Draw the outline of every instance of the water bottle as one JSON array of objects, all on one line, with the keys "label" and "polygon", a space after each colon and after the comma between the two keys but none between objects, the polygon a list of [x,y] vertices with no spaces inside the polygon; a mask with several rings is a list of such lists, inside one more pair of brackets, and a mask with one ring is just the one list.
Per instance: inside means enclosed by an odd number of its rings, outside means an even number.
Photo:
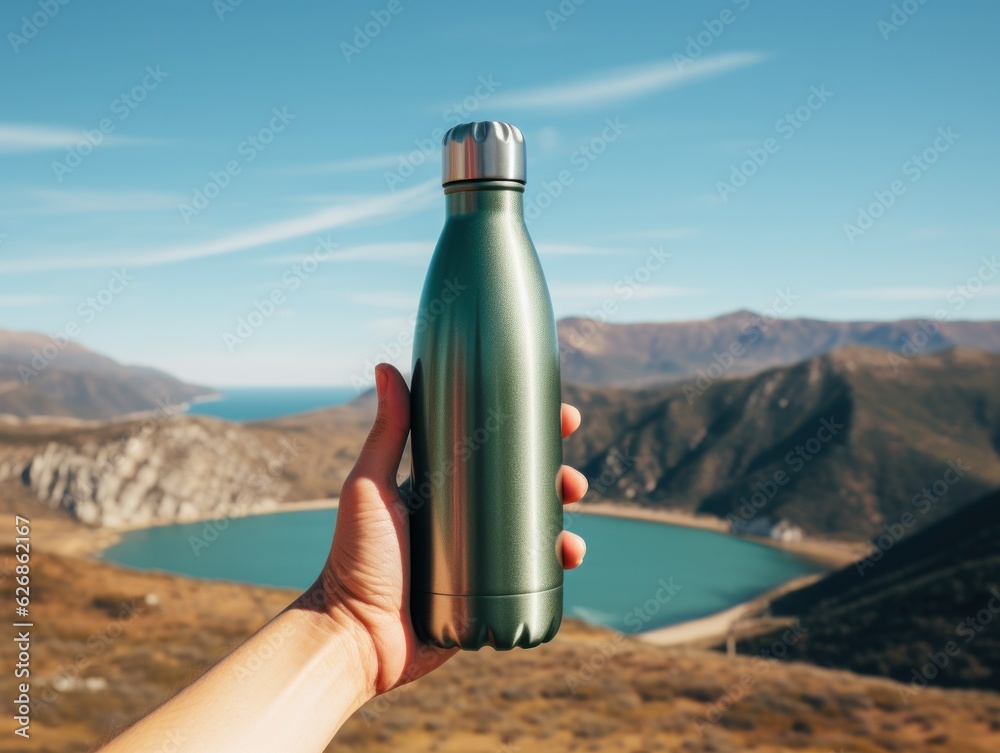
[{"label": "water bottle", "polygon": [[522,133],[512,125],[496,121],[467,123],[451,128],[443,138],[443,182],[446,205],[445,224],[429,266],[415,323],[411,393],[412,496],[410,500],[411,614],[418,638],[433,645],[466,649],[530,647],[552,640],[561,623],[563,570],[557,541],[562,528],[562,510],[557,478],[562,459],[558,341],[553,311],[540,263],[524,222],[525,150]]}]

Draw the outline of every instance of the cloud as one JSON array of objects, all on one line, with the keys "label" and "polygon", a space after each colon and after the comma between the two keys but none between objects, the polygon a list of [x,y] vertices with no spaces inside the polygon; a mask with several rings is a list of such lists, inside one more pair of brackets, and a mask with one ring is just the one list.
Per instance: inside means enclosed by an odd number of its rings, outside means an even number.
[{"label": "cloud", "polygon": [[323,162],[297,166],[281,170],[289,174],[321,174],[355,172],[384,169],[396,167],[401,159],[406,159],[404,154],[386,154],[373,156]]},{"label": "cloud", "polygon": [[0,295],[0,307],[18,307],[42,305],[54,302],[56,299],[50,296],[38,295]]},{"label": "cloud", "polygon": [[680,238],[687,238],[692,237],[698,234],[697,228],[683,227],[666,227],[632,231],[624,233],[615,233],[611,235],[602,237],[605,240],[614,240],[621,241],[626,240],[655,241],[672,240]]},{"label": "cloud", "polygon": [[[930,287],[914,287],[876,288],[828,292],[827,297],[837,299],[888,301],[945,301],[950,292],[954,292],[953,289]],[[993,297],[1000,296],[1000,285],[984,286],[975,293],[975,297]]]},{"label": "cloud", "polygon": [[[604,284],[579,284],[575,285],[556,285],[551,288],[552,298],[560,300],[595,300],[605,298],[625,298],[622,294],[615,289],[614,285]],[[630,299],[653,299],[706,296],[710,291],[706,289],[681,287],[653,284],[644,284],[629,288],[631,292]]]},{"label": "cloud", "polygon": [[[86,139],[83,128],[78,130],[63,127],[31,124],[0,123],[0,154],[58,150],[78,144]],[[159,140],[136,137],[119,136],[114,134],[105,134],[100,145],[138,145],[163,143]]]},{"label": "cloud", "polygon": [[357,293],[350,297],[353,302],[375,307],[400,310],[415,311],[419,304],[419,290],[408,290],[406,291],[384,291]]},{"label": "cloud", "polygon": [[19,193],[20,196],[38,201],[34,206],[5,210],[2,215],[50,214],[142,212],[149,211],[176,211],[178,203],[184,200],[183,196],[153,191],[104,191],[82,190],[26,190]]},{"label": "cloud", "polygon": [[621,253],[621,249],[578,244],[536,243],[536,247],[540,255],[545,256],[583,256],[606,255]]},{"label": "cloud", "polygon": [[[400,261],[412,260],[421,262],[429,260],[435,245],[435,240],[428,241],[406,241],[356,245],[339,248],[331,254],[330,261],[339,262]],[[301,262],[305,255],[284,254],[261,259],[260,264],[289,264]]]},{"label": "cloud", "polygon": [[181,262],[244,251],[361,222],[369,219],[416,211],[427,206],[438,198],[439,186],[437,180],[430,180],[405,190],[366,198],[352,203],[330,207],[310,214],[247,228],[204,242],[170,246],[138,254],[131,252],[103,256],[78,253],[71,257],[61,259],[36,256],[30,259],[0,263],[0,271],[7,272],[64,269],[97,268],[124,265],[130,267],[144,267]]},{"label": "cloud", "polygon": [[514,109],[539,109],[543,110],[581,108],[603,105],[608,103],[630,99],[655,91],[675,87],[700,79],[753,65],[765,59],[762,53],[730,53],[702,58],[682,67],[673,61],[664,61],[635,67],[604,72],[596,76],[567,83],[498,94],[491,99],[491,106]]}]

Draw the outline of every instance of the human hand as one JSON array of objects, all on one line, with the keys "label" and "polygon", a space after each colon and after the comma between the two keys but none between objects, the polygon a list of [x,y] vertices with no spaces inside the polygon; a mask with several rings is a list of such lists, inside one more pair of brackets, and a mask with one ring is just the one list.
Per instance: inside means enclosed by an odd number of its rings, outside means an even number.
[{"label": "human hand", "polygon": [[[297,604],[332,616],[335,629],[349,629],[359,643],[373,696],[421,677],[446,662],[458,649],[442,649],[421,643],[414,632],[409,611],[409,520],[396,477],[409,429],[409,393],[403,377],[392,365],[380,364],[376,369],[378,414],[360,455],[341,492],[334,540],[321,576]],[[589,486],[582,473],[562,465],[559,485],[564,505],[580,500]],[[564,569],[576,568],[582,562],[586,549],[583,539],[570,532],[562,532],[560,544]],[[564,439],[578,428],[582,419],[576,407],[562,405],[562,432]]]}]

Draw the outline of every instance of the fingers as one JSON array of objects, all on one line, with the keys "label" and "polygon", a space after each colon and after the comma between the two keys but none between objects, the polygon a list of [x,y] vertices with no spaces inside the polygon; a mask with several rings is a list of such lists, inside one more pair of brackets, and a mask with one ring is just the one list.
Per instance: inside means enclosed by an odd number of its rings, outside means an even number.
[{"label": "fingers", "polygon": [[589,486],[587,479],[581,472],[569,466],[563,465],[560,469],[560,487],[561,497],[563,504],[569,504],[581,500],[587,493]]},{"label": "fingers", "polygon": [[574,533],[567,531],[563,531],[560,535],[560,543],[562,555],[562,561],[564,569],[569,570],[576,568],[582,564],[586,551],[586,543],[581,537]]},{"label": "fingers", "polygon": [[563,439],[567,437],[577,430],[581,424],[582,418],[579,410],[570,404],[563,403],[561,407],[561,415],[562,435]]},{"label": "fingers", "polygon": [[378,406],[376,418],[352,472],[352,476],[369,479],[380,484],[386,484],[395,490],[395,479],[409,430],[409,394],[405,381],[396,368],[388,364],[379,364],[376,368],[376,388],[378,395]]}]

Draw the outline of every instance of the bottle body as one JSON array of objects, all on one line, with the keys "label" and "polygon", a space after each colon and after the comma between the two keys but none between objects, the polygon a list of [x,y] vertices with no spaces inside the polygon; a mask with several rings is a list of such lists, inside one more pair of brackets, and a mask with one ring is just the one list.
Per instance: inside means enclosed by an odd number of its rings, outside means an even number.
[{"label": "bottle body", "polygon": [[552,639],[561,623],[563,574],[558,543],[563,514],[557,481],[562,458],[558,343],[552,306],[538,258],[522,218],[522,185],[505,180],[446,187],[447,218],[426,278],[415,327],[411,399],[412,495],[410,508],[411,612],[418,637],[437,646],[477,649],[488,644],[498,649],[533,646]]}]

